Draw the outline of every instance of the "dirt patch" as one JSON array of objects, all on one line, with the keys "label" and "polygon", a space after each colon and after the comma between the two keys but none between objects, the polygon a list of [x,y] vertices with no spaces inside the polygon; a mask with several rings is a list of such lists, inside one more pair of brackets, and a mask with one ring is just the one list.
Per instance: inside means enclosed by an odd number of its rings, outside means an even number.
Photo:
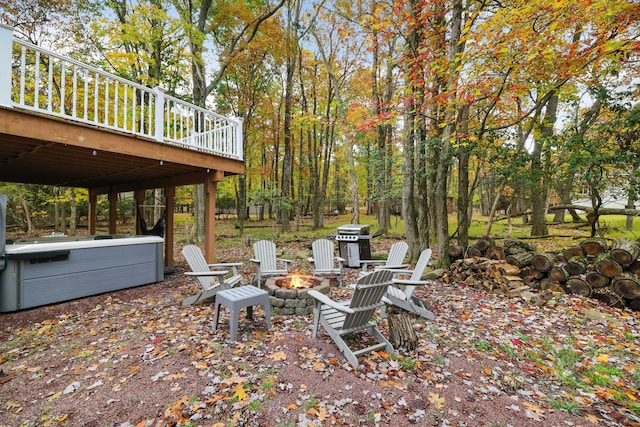
[{"label": "dirt patch", "polygon": [[[540,426],[639,425],[640,372],[637,368],[640,318],[637,313],[609,308],[592,301],[567,296],[553,306],[531,307],[525,300],[484,294],[462,284],[434,283],[418,292],[437,316],[433,323],[414,319],[420,340],[417,350],[390,355],[380,351],[360,358],[361,368],[353,369],[325,333],[312,337],[312,315],[273,316],[273,328],[267,331],[262,310],[256,310],[252,321],[241,318],[238,343],[229,343],[228,312],[223,312],[219,331],[213,331],[211,303],[182,308],[181,301],[196,292],[199,285],[183,276],[184,264],[177,265],[176,273],[159,283],[0,316],[0,426],[55,425],[105,426],[217,425],[288,426],[329,425]],[[346,270],[343,287],[332,289],[334,298],[349,296],[348,284],[355,280],[358,270]],[[221,262],[251,258],[249,248],[242,248]],[[379,328],[387,335],[385,319],[378,319]],[[247,280],[253,272],[248,264],[242,273]],[[301,257],[295,268],[302,270],[308,267]]]}]

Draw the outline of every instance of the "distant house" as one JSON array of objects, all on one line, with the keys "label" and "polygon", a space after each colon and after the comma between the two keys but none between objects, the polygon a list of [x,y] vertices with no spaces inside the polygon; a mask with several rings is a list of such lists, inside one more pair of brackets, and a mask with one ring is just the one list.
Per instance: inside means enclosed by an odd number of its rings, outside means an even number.
[{"label": "distant house", "polygon": [[[628,209],[628,194],[627,190],[619,188],[620,189],[611,189],[601,194],[603,205],[600,207],[611,209]],[[592,203],[590,197],[583,197],[573,201],[572,204],[580,206],[584,206],[588,208],[592,208]],[[640,208],[640,201],[636,201],[635,206],[631,208],[636,209]]]}]

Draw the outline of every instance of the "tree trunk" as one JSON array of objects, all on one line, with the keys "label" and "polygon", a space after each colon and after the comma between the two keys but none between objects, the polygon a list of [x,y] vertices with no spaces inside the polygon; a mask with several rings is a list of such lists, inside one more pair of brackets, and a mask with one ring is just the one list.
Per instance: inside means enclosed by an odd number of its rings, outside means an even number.
[{"label": "tree trunk", "polygon": [[540,125],[540,131],[538,136],[534,138],[534,147],[532,155],[531,169],[534,183],[533,187],[535,190],[531,192],[532,222],[531,236],[543,236],[548,235],[548,230],[546,218],[546,213],[548,189],[549,182],[547,175],[548,172],[542,161],[545,148],[548,144],[547,140],[553,136],[553,127],[556,121],[558,102],[558,95],[554,93],[550,96],[546,106],[545,114]]},{"label": "tree trunk", "polygon": [[412,315],[407,311],[393,305],[387,305],[386,309],[387,315],[390,341],[394,346],[404,348],[410,351],[416,349],[418,342],[418,337],[412,322]]},{"label": "tree trunk", "polygon": [[69,190],[70,210],[69,231],[69,235],[74,236],[76,235],[77,219],[77,205],[75,192],[75,188],[71,187]]},{"label": "tree trunk", "polygon": [[502,193],[506,185],[506,177],[502,177],[500,185],[497,191],[490,211],[486,229],[485,232],[485,236],[489,236],[494,220],[495,222],[495,217],[499,204]]},{"label": "tree trunk", "polygon": [[[463,246],[467,245],[469,241],[469,227],[471,222],[470,197],[469,165],[470,155],[470,141],[462,141],[457,151],[458,163],[458,194],[457,205],[458,227],[458,243]],[[461,132],[468,135],[468,127],[469,105],[462,106],[460,114]]]},{"label": "tree trunk", "polygon": [[28,202],[24,196],[22,189],[22,184],[16,184],[16,189],[22,205],[23,209],[24,218],[27,226],[27,234],[32,236],[33,230],[33,226],[31,218],[31,213],[29,207]]},{"label": "tree trunk", "polygon": [[[406,101],[404,112],[404,124],[403,153],[404,167],[402,170],[403,187],[402,194],[402,214],[405,225],[405,233],[409,247],[409,259],[417,259],[420,247],[417,217],[417,213],[415,205],[415,170],[416,134],[415,130],[416,122],[415,100],[411,98]],[[407,77],[406,84],[411,86],[411,81]]]}]

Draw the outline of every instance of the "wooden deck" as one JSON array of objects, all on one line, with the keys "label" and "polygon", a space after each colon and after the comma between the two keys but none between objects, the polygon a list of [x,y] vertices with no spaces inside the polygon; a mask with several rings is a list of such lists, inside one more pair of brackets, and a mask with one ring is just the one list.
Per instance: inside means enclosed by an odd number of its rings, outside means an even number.
[{"label": "wooden deck", "polygon": [[[166,94],[159,88],[147,88],[15,38],[11,28],[0,25],[0,181],[88,188],[90,196],[89,232],[95,231],[95,207],[98,194],[108,194],[111,201],[110,230],[115,230],[115,202],[117,193],[134,191],[140,200],[142,190],[164,188],[168,206],[172,206],[176,186],[204,183],[206,196],[205,217],[206,236],[213,236],[215,225],[215,195],[218,183],[227,176],[241,174],[245,172],[242,142],[242,120],[234,117],[225,117]],[[173,235],[166,235],[165,265],[173,265]],[[205,244],[205,257],[213,263],[215,245],[212,237]],[[172,230],[172,209],[167,209],[167,231]]]}]

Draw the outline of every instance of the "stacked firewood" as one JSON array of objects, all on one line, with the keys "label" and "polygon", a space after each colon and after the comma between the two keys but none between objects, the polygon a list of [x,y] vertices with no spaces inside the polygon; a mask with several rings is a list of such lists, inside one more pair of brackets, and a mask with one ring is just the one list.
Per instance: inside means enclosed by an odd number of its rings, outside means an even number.
[{"label": "stacked firewood", "polygon": [[524,291],[537,289],[553,293],[570,293],[598,299],[612,306],[621,308],[626,306],[640,312],[640,242],[629,239],[615,239],[610,247],[604,239],[587,239],[578,246],[569,248],[559,253],[538,253],[530,245],[516,239],[506,239],[503,247],[497,247],[491,239],[483,238],[463,252],[454,246],[450,252],[450,256],[460,258],[454,262],[443,279],[448,281],[463,282],[480,289],[490,292],[501,292],[508,296],[520,295]]}]

